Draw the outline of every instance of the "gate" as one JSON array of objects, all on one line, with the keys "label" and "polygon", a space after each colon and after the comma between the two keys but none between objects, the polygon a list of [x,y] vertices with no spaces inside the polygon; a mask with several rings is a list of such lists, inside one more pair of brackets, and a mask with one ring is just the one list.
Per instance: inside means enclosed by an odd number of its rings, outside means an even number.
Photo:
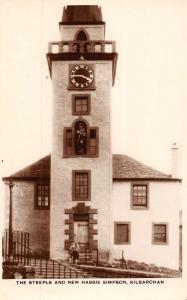
[{"label": "gate", "polygon": [[2,250],[3,262],[7,261],[11,261],[20,264],[25,265],[29,265],[30,261],[31,251],[29,247],[29,233],[17,231],[9,232],[9,230],[5,230],[3,234],[2,241]]}]

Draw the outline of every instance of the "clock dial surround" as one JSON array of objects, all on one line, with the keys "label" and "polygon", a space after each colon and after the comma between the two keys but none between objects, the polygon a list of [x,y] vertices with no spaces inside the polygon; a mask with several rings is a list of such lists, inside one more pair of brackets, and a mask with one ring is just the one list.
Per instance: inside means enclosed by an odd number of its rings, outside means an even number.
[{"label": "clock dial surround", "polygon": [[94,72],[93,67],[89,66],[91,65],[80,64],[73,66],[73,67],[70,72],[70,81],[72,85],[76,88],[82,88],[82,89],[91,87],[93,83],[94,79]]}]

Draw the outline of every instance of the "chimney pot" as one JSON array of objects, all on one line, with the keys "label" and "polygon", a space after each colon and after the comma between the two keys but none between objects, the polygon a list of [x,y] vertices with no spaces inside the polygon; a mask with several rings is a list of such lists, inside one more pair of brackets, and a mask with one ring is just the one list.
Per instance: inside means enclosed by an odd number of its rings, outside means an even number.
[{"label": "chimney pot", "polygon": [[173,144],[172,142],[171,151],[171,172],[172,178],[178,178],[180,177],[179,170],[179,148],[176,142],[174,142]]}]

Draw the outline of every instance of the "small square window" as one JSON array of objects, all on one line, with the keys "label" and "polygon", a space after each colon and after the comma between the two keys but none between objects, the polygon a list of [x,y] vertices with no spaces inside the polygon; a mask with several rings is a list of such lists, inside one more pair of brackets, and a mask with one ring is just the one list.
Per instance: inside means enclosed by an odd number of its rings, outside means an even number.
[{"label": "small square window", "polygon": [[72,114],[75,115],[89,115],[90,113],[90,95],[80,94],[82,95],[73,95],[72,102]]},{"label": "small square window", "polygon": [[130,223],[126,222],[115,222],[114,225],[114,243],[117,244],[129,244],[130,242]]},{"label": "small square window", "polygon": [[35,207],[41,209],[45,209],[49,208],[50,202],[50,193],[49,184],[47,183],[38,183],[40,184],[36,184],[35,191]]},{"label": "small square window", "polygon": [[167,244],[168,242],[168,225],[165,223],[154,223],[153,226],[153,243],[156,244]]},{"label": "small square window", "polygon": [[131,207],[134,209],[144,209],[148,208],[148,184],[146,183],[133,183],[131,187]]}]

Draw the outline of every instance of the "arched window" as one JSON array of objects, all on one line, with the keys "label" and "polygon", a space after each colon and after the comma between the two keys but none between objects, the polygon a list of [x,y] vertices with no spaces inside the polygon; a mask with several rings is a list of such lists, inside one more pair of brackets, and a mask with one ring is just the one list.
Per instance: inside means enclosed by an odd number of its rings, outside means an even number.
[{"label": "arched window", "polygon": [[81,29],[80,30],[76,32],[75,36],[75,40],[80,41],[85,41],[89,40],[89,38],[88,34],[85,30]]},{"label": "arched window", "polygon": [[77,39],[79,41],[86,41],[87,40],[87,36],[85,32],[85,31],[82,30],[78,32]]},{"label": "arched window", "polygon": [[98,152],[99,132],[98,127],[88,127],[90,126],[86,122],[81,119],[79,119],[71,126],[73,127],[65,127],[64,130],[64,137],[63,141],[64,147],[64,157],[73,157],[77,156],[90,157],[96,157],[98,156]]},{"label": "arched window", "polygon": [[76,47],[76,52],[86,52],[88,51],[89,37],[88,33],[83,29],[80,29],[80,30],[76,32],[74,39]]}]

